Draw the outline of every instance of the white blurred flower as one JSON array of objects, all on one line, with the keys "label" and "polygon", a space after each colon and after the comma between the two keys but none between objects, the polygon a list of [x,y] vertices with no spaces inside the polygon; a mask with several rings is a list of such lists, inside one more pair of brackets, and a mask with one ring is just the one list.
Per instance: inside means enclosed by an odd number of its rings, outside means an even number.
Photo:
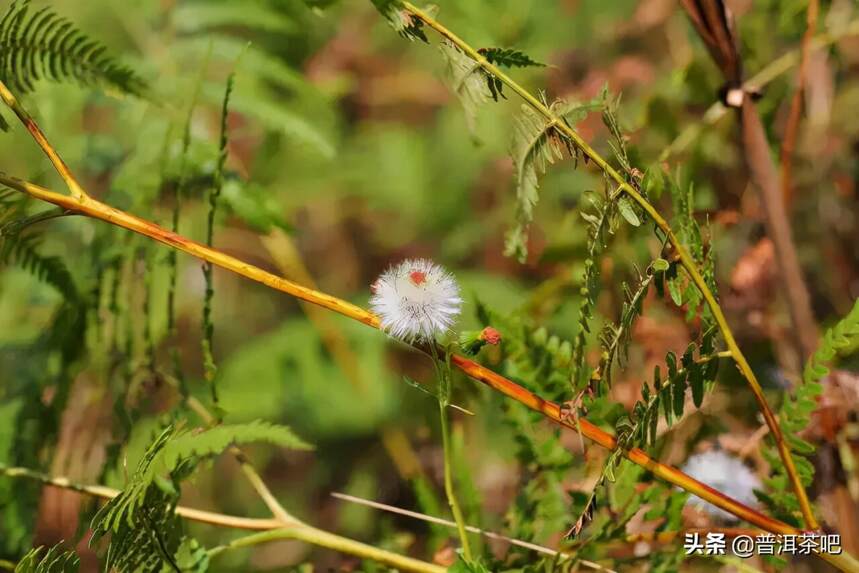
[{"label": "white blurred flower", "polygon": [[[682,468],[683,472],[746,505],[753,507],[757,505],[757,499],[753,491],[762,487],[760,479],[739,459],[723,451],[717,450],[713,450],[690,457]],[[689,499],[688,504],[704,511],[712,516],[727,521],[738,521],[737,517],[693,495]]]},{"label": "white blurred flower", "polygon": [[388,269],[372,285],[371,309],[380,317],[382,329],[394,337],[409,342],[434,340],[436,336],[449,330],[460,312],[462,301],[459,288],[453,276],[442,267],[424,258],[405,261]]}]

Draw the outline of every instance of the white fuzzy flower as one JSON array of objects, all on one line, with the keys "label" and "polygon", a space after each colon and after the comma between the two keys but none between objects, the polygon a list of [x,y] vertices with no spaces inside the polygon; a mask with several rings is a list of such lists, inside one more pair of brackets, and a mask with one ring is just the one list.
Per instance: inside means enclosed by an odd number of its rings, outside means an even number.
[{"label": "white fuzzy flower", "polygon": [[[723,451],[717,450],[713,450],[690,457],[681,470],[692,477],[724,493],[745,505],[752,506],[757,505],[757,499],[753,490],[761,488],[761,481],[741,460]],[[737,517],[695,496],[690,496],[688,504],[698,508],[713,516],[726,521],[737,521]]]},{"label": "white fuzzy flower", "polygon": [[424,259],[417,259],[405,261],[388,269],[375,282],[372,287],[371,308],[380,317],[382,329],[394,337],[409,342],[434,340],[436,336],[449,330],[460,312],[462,301],[459,288],[453,276],[442,267]]}]

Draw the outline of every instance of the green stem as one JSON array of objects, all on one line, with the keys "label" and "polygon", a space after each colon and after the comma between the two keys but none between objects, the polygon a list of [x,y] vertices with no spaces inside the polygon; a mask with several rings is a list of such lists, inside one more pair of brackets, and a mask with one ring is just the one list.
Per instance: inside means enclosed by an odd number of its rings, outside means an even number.
[{"label": "green stem", "polygon": [[402,571],[410,571],[420,573],[443,573],[448,570],[443,567],[386,551],[378,548],[306,525],[297,525],[250,535],[235,540],[226,545],[213,548],[209,552],[210,557],[214,557],[227,550],[247,547],[278,540],[297,540],[381,563]]},{"label": "green stem", "polygon": [[442,435],[444,471],[444,487],[448,503],[455,521],[464,557],[468,561],[472,561],[472,555],[466,531],[465,520],[455,492],[452,470],[453,463],[449,424],[447,410],[450,402],[451,388],[451,371],[448,357],[451,353],[446,350],[443,361],[439,356],[439,350],[435,342],[431,341],[429,345],[438,380],[438,400],[440,420],[440,427]]},{"label": "green stem", "polygon": [[453,44],[482,67],[488,73],[505,84],[535,110],[548,120],[548,125],[567,138],[605,174],[618,185],[618,190],[626,195],[640,206],[663,233],[674,248],[691,281],[702,294],[743,377],[747,380],[774,440],[803,514],[808,523],[815,523],[811,506],[793,459],[778,422],[767,402],[762,389],[746,358],[739,347],[723,312],[692,257],[675,234],[666,220],[648,200],[642,195],[571,127],[544,104],[500,69],[488,61],[482,54],[426,13],[409,2],[403,2],[403,7]]},{"label": "green stem", "polygon": [[472,555],[466,530],[464,517],[456,496],[454,488],[452,472],[452,456],[450,434],[447,410],[447,406],[441,401],[439,401],[440,426],[442,435],[444,463],[444,486],[448,502],[455,521],[463,552],[463,557],[468,561],[472,561]]}]

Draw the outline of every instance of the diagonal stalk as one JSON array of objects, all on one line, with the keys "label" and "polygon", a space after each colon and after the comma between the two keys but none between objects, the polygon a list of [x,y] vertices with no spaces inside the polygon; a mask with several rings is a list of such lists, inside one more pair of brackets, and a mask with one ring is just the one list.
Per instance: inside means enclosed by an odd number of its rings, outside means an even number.
[{"label": "diagonal stalk", "polygon": [[426,13],[409,2],[403,2],[402,6],[480,65],[489,74],[505,84],[536,111],[545,117],[549,124],[566,137],[604,173],[618,185],[618,190],[636,202],[648,215],[654,223],[665,235],[677,253],[680,261],[693,283],[703,296],[742,375],[747,380],[774,440],[807,523],[814,527],[816,523],[809,500],[778,422],[765,397],[762,388],[737,342],[721,308],[689,253],[677,237],[668,223],[651,203],[644,198],[633,186],[580,136],[577,132],[539,100],[500,69],[488,61],[482,54]]}]

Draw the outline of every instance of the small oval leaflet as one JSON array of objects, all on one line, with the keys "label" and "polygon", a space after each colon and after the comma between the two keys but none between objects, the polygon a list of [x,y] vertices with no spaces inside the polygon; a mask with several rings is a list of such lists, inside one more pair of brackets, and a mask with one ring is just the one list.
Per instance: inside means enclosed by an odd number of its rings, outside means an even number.
[{"label": "small oval leaflet", "polygon": [[618,202],[618,210],[627,222],[636,227],[640,226],[641,223],[632,205],[626,197],[621,197]]}]

